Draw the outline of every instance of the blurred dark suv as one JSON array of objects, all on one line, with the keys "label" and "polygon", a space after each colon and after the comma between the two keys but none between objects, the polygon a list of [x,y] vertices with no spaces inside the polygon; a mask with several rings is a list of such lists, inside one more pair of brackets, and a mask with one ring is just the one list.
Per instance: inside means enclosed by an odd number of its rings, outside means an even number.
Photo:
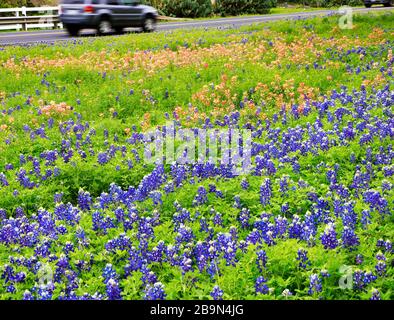
[{"label": "blurred dark suv", "polygon": [[373,5],[377,4],[384,5],[386,7],[390,7],[392,3],[393,0],[364,0],[364,3],[367,8],[369,8]]},{"label": "blurred dark suv", "polygon": [[59,15],[60,20],[71,36],[77,36],[80,30],[86,28],[96,28],[99,34],[104,34],[114,31],[120,33],[125,28],[132,27],[141,28],[146,32],[150,32],[155,31],[158,14],[157,10],[150,6],[140,4],[140,1],[134,0],[61,0]]}]

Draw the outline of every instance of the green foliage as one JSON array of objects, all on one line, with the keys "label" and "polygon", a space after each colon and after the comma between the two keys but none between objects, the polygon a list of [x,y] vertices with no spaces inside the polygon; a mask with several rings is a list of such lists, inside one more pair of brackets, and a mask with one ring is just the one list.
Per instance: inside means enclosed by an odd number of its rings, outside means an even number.
[{"label": "green foliage", "polygon": [[209,16],[212,12],[212,5],[210,0],[163,0],[163,11],[167,13],[170,16],[186,17],[191,18],[201,17],[205,17]]},{"label": "green foliage", "polygon": [[163,15],[170,16],[194,18],[201,17],[207,17],[214,13],[222,16],[248,14],[265,14],[269,13],[270,9],[276,6],[276,0],[217,0],[213,1],[209,0],[146,0],[145,2],[157,8]]},{"label": "green foliage", "polygon": [[324,8],[346,6],[344,5],[353,6],[361,6],[365,3],[361,0],[290,0],[288,1],[278,1],[278,4],[282,5],[286,4],[295,4],[312,7],[320,7]]},{"label": "green foliage", "polygon": [[25,6],[28,7],[37,7],[47,5],[55,5],[59,2],[56,0],[1,0],[0,3],[0,8],[13,8]]},{"label": "green foliage", "polygon": [[215,13],[219,14],[223,16],[230,15],[253,14],[264,14],[269,13],[271,8],[276,7],[276,0],[216,0],[214,7]]}]

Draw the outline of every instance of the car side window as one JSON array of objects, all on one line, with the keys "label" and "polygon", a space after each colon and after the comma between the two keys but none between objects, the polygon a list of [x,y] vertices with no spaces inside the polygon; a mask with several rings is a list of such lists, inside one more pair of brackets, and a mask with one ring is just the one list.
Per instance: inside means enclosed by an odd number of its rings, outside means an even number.
[{"label": "car side window", "polygon": [[107,0],[108,5],[119,5],[119,4],[118,0]]},{"label": "car side window", "polygon": [[129,5],[130,6],[136,3],[136,1],[134,0],[122,0],[123,4],[125,5]]}]

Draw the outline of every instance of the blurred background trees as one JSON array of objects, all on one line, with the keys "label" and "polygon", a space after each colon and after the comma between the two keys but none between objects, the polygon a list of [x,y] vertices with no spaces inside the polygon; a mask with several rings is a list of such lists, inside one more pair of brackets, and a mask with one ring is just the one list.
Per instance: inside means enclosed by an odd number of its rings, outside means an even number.
[{"label": "blurred background trees", "polygon": [[57,0],[0,0],[0,7],[6,8],[8,7],[13,8],[25,6],[37,7],[47,5],[57,5],[59,1]]}]

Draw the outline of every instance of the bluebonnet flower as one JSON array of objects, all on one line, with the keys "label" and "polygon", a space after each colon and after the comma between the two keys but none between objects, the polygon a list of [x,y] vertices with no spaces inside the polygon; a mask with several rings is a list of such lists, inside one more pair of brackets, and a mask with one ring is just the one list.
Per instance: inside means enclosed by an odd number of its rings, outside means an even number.
[{"label": "bluebonnet flower", "polygon": [[203,271],[206,267],[208,262],[207,258],[208,254],[207,250],[207,246],[205,242],[198,241],[195,246],[194,251],[195,256],[196,258],[197,266],[200,272],[204,272]]},{"label": "bluebonnet flower", "polygon": [[10,185],[9,184],[5,175],[2,171],[0,174],[0,186],[4,186],[3,187]]},{"label": "bluebonnet flower", "polygon": [[75,233],[75,235],[78,240],[78,244],[85,247],[89,244],[88,238],[87,240],[84,229],[82,227],[78,227]]},{"label": "bluebonnet flower", "polygon": [[276,171],[275,165],[272,160],[268,160],[266,164],[267,172],[268,175],[273,175],[275,174],[277,170]]},{"label": "bluebonnet flower", "polygon": [[372,282],[376,280],[378,278],[373,274],[371,274],[373,273],[369,271],[364,273],[364,278],[363,280],[366,285],[367,285]]},{"label": "bluebonnet flower", "polygon": [[328,170],[326,173],[326,175],[327,179],[330,184],[335,185],[337,182],[337,174],[335,170]]},{"label": "bluebonnet flower", "polygon": [[122,300],[121,294],[121,290],[120,290],[118,281],[114,279],[111,278],[107,281],[106,286],[106,291],[108,299],[109,300]]},{"label": "bluebonnet flower", "polygon": [[197,194],[193,202],[196,205],[200,205],[206,203],[208,200],[207,196],[207,192],[205,188],[203,186],[199,186],[201,187],[198,187]]},{"label": "bluebonnet flower", "polygon": [[382,192],[389,191],[391,190],[393,186],[391,185],[393,184],[386,180],[383,180],[382,183]]},{"label": "bluebonnet flower", "polygon": [[22,154],[20,154],[19,159],[20,165],[24,165],[26,163],[26,159],[24,155]]},{"label": "bluebonnet flower", "polygon": [[370,300],[381,300],[380,292],[376,289],[372,289],[372,294]]},{"label": "bluebonnet flower", "polygon": [[234,202],[233,207],[236,208],[240,209],[242,207],[240,197],[239,195],[235,195],[234,198]]},{"label": "bluebonnet flower", "polygon": [[123,208],[119,207],[114,210],[114,213],[117,221],[120,222],[124,221],[125,217],[125,213]]},{"label": "bluebonnet flower", "polygon": [[51,243],[50,241],[44,241],[44,242],[35,248],[35,254],[38,256],[44,257],[44,258],[49,256],[50,255],[50,251]]},{"label": "bluebonnet flower", "polygon": [[164,202],[162,200],[162,196],[161,192],[156,190],[157,191],[153,191],[150,193],[150,197],[152,198],[154,205],[160,205]]},{"label": "bluebonnet flower", "polygon": [[255,227],[248,235],[246,239],[246,242],[249,244],[255,244],[261,241],[261,234]]},{"label": "bluebonnet flower", "polygon": [[264,206],[270,203],[270,200],[272,195],[272,191],[271,180],[268,178],[266,178],[262,184],[260,188],[260,201],[263,206]]},{"label": "bluebonnet flower", "polygon": [[383,277],[386,273],[386,269],[387,265],[386,265],[385,261],[381,260],[379,260],[376,265],[375,268],[376,271],[379,276]]},{"label": "bluebonnet flower", "polygon": [[292,160],[292,168],[294,172],[299,173],[301,168],[301,167],[297,159],[293,159],[295,160]]},{"label": "bluebonnet flower", "polygon": [[[217,211],[213,217],[213,224],[219,226],[223,226],[223,224],[222,215],[218,212]],[[212,213],[215,211],[213,210],[210,212]]]},{"label": "bluebonnet flower", "polygon": [[179,265],[180,262],[178,261],[180,260],[179,255],[179,245],[174,245],[176,246],[171,245],[169,245],[167,246],[166,255],[167,259],[166,260],[171,264],[169,265],[174,266]]},{"label": "bluebonnet flower", "polygon": [[289,238],[300,239],[301,239],[305,224],[301,221],[301,219],[298,215],[294,215],[293,218],[293,219],[288,228]]},{"label": "bluebonnet flower", "polygon": [[230,226],[229,231],[230,236],[231,234],[231,238],[233,241],[237,241],[238,239],[238,234],[237,227],[233,226]]},{"label": "bluebonnet flower", "polygon": [[232,236],[228,233],[224,234],[223,233],[219,233],[217,237],[217,243],[218,251],[224,252],[223,253],[223,257],[224,257],[226,261],[226,265],[231,265],[235,266],[235,264],[237,261],[235,257],[237,248],[235,241],[232,240]]},{"label": "bluebonnet flower", "polygon": [[312,274],[310,277],[310,281],[308,293],[309,295],[313,295],[314,293],[318,293],[322,291],[321,279],[319,278],[318,274]]},{"label": "bluebonnet flower", "polygon": [[15,293],[16,291],[16,289],[14,285],[12,284],[8,285],[6,288],[6,292],[9,293]]},{"label": "bluebonnet flower", "polygon": [[247,190],[249,187],[249,183],[247,179],[245,177],[243,180],[242,178],[241,184],[241,188],[245,190]]},{"label": "bluebonnet flower", "polygon": [[213,299],[216,300],[223,300],[223,294],[224,294],[223,290],[221,290],[219,286],[215,285],[213,289],[210,294]]},{"label": "bluebonnet flower", "polygon": [[282,214],[286,214],[289,210],[289,203],[287,202],[285,203],[281,206],[281,212]]},{"label": "bluebonnet flower", "polygon": [[68,241],[67,241],[64,246],[64,249],[63,249],[66,255],[67,254],[70,252],[73,252],[74,251],[74,247],[73,243],[72,243]]},{"label": "bluebonnet flower", "polygon": [[133,271],[140,270],[142,267],[144,262],[141,256],[140,251],[136,250],[136,248],[132,246],[129,251],[128,263],[125,267],[125,274],[128,275]]},{"label": "bluebonnet flower", "polygon": [[378,252],[376,256],[376,259],[380,261],[386,261],[386,258],[382,252]]},{"label": "bluebonnet flower", "polygon": [[[25,213],[22,207],[17,207],[15,210],[15,215],[17,218],[21,218],[25,216]],[[40,211],[39,212],[40,214]]]},{"label": "bluebonnet flower", "polygon": [[105,164],[109,161],[108,154],[105,152],[103,152],[98,154],[98,160],[97,160],[100,165],[104,165]]},{"label": "bluebonnet flower", "polygon": [[379,248],[383,248],[385,243],[385,241],[381,238],[377,240],[376,246]]},{"label": "bluebonnet flower", "polygon": [[55,193],[54,198],[54,202],[56,203],[60,203],[62,201],[63,193],[61,192],[59,193]]},{"label": "bluebonnet flower", "polygon": [[165,300],[166,296],[164,289],[164,285],[160,282],[156,282],[154,285],[148,284],[145,290],[144,300]]},{"label": "bluebonnet flower", "polygon": [[32,189],[37,186],[35,182],[31,181],[27,174],[26,170],[22,168],[21,167],[17,173],[17,177],[16,179],[20,184],[21,186],[25,188]]},{"label": "bluebonnet flower", "polygon": [[178,244],[183,243],[181,242],[188,243],[192,241],[192,240],[195,236],[192,229],[191,228],[187,226],[181,225],[178,230],[178,231],[177,235],[175,239]]},{"label": "bluebonnet flower", "polygon": [[385,250],[390,253],[393,251],[392,246],[392,242],[390,240],[386,240],[388,241],[385,241],[384,246]]},{"label": "bluebonnet flower", "polygon": [[58,167],[54,167],[53,174],[56,178],[58,176],[60,175],[60,169]]},{"label": "bluebonnet flower", "polygon": [[209,192],[211,193],[215,193],[217,192],[217,188],[215,184],[209,184],[208,188],[209,186]]},{"label": "bluebonnet flower", "polygon": [[29,290],[25,290],[23,297],[23,300],[34,300],[34,298]]},{"label": "bluebonnet flower", "polygon": [[259,276],[256,280],[255,284],[255,288],[256,294],[260,294],[259,293],[263,294],[267,294],[269,293],[269,289],[267,285],[266,284],[267,280],[262,276]]},{"label": "bluebonnet flower", "polygon": [[103,213],[100,211],[96,211],[92,213],[93,229],[95,231],[101,231],[105,234],[107,233],[107,229],[115,228],[115,226],[114,222],[112,218],[108,216],[104,217]]},{"label": "bluebonnet flower", "polygon": [[152,250],[150,256],[150,260],[153,261],[158,262],[162,262],[163,260],[163,256],[165,253],[167,248],[163,240],[160,240],[157,245]]},{"label": "bluebonnet flower", "polygon": [[343,230],[341,240],[342,238],[342,243],[343,247],[350,249],[355,249],[353,248],[359,245],[359,239],[358,237],[355,233],[353,229],[346,226],[345,226]]},{"label": "bluebonnet flower", "polygon": [[372,272],[368,271],[356,270],[353,273],[353,284],[355,289],[360,291],[364,290],[364,288],[377,279],[377,276],[373,275]]},{"label": "bluebonnet flower", "polygon": [[51,300],[52,298],[54,288],[53,285],[49,284],[47,285],[43,285],[38,288],[37,293],[37,300]]},{"label": "bluebonnet flower", "polygon": [[363,210],[362,212],[361,223],[364,229],[366,229],[369,223],[370,224],[371,222],[371,218],[370,211],[368,210]]},{"label": "bluebonnet flower", "polygon": [[277,216],[276,218],[275,216],[275,226],[276,236],[279,238],[285,237],[287,230],[287,228],[288,222],[286,218],[281,216]]},{"label": "bluebonnet flower", "polygon": [[389,177],[394,175],[394,165],[390,165],[392,166],[387,166],[383,167],[383,172],[385,177]]},{"label": "bluebonnet flower", "polygon": [[117,249],[118,250],[123,251],[128,250],[131,246],[131,240],[124,232],[117,237],[108,241],[105,246],[105,249],[109,252],[115,253]]},{"label": "bluebonnet flower", "polygon": [[354,207],[355,203],[353,202],[346,202],[342,204],[342,210],[341,215],[340,213],[343,223],[343,225],[349,227],[353,229],[355,226],[357,222],[357,215],[354,211]]},{"label": "bluebonnet flower", "polygon": [[288,176],[284,176],[279,180],[280,190],[281,193],[283,197],[284,196],[288,193],[287,192],[289,189]]},{"label": "bluebonnet flower", "polygon": [[388,208],[388,204],[387,200],[383,197],[382,197],[378,191],[373,190],[369,190],[363,193],[363,198],[365,202],[369,204],[371,209],[373,210],[377,210],[380,214],[390,214],[390,212]]},{"label": "bluebonnet flower", "polygon": [[103,271],[102,275],[104,279],[104,283],[106,283],[107,284],[110,279],[117,280],[118,280],[119,276],[117,275],[116,271],[112,265],[113,264],[107,264],[103,270]]},{"label": "bluebonnet flower", "polygon": [[271,223],[269,223],[267,227],[268,227],[267,231],[266,232],[262,232],[262,237],[264,241],[268,246],[272,246],[276,244],[276,243],[274,240],[275,236],[274,231],[275,233],[274,225]]},{"label": "bluebonnet flower", "polygon": [[157,277],[153,271],[144,263],[141,268],[140,270],[142,273],[141,279],[144,284],[145,285],[150,284],[148,283],[153,284],[157,282]]},{"label": "bluebonnet flower", "polygon": [[297,252],[297,256],[296,260],[300,261],[299,262],[299,267],[303,269],[306,269],[311,263],[308,258],[306,250],[301,248]]},{"label": "bluebonnet flower", "polygon": [[356,264],[362,264],[363,262],[363,256],[361,254],[357,254],[356,257]]},{"label": "bluebonnet flower", "polygon": [[324,232],[323,233],[320,238],[323,245],[325,249],[335,249],[338,245],[337,233],[336,233],[335,229],[335,225],[331,223],[329,223],[325,228]]},{"label": "bluebonnet flower", "polygon": [[187,255],[183,254],[180,264],[181,270],[182,268],[182,275],[184,275],[188,272],[193,270],[192,265],[192,261]]},{"label": "bluebonnet flower", "polygon": [[245,208],[243,208],[240,213],[239,216],[239,220],[241,223],[241,227],[244,229],[249,228],[250,213],[249,209]]},{"label": "bluebonnet flower", "polygon": [[174,183],[171,181],[169,181],[163,188],[166,193],[167,194],[171,193],[175,191],[174,187]]},{"label": "bluebonnet flower", "polygon": [[201,217],[199,223],[200,221],[200,232],[208,232],[208,224],[205,218],[203,217]]},{"label": "bluebonnet flower", "polygon": [[265,269],[267,262],[267,256],[265,251],[263,250],[259,250],[257,253],[257,255],[256,264],[260,273]]},{"label": "bluebonnet flower", "polygon": [[327,270],[323,269],[324,270],[321,270],[320,274],[323,278],[327,278],[331,276],[329,272]]},{"label": "bluebonnet flower", "polygon": [[219,269],[217,261],[215,259],[211,261],[207,269],[207,272],[210,276],[212,280],[215,276],[219,276],[220,274],[220,269]]},{"label": "bluebonnet flower", "polygon": [[78,195],[78,204],[82,211],[83,210],[90,210],[92,201],[91,197],[89,192],[84,191],[81,189],[80,188]]},{"label": "bluebonnet flower", "polygon": [[247,251],[247,247],[248,245],[246,241],[245,240],[241,240],[240,242],[239,240],[238,248],[244,253],[248,252]]},{"label": "bluebonnet flower", "polygon": [[4,283],[7,284],[9,282],[13,282],[14,280],[14,271],[13,267],[9,265],[5,265],[4,268],[4,270],[1,276],[2,279],[4,279]]}]

